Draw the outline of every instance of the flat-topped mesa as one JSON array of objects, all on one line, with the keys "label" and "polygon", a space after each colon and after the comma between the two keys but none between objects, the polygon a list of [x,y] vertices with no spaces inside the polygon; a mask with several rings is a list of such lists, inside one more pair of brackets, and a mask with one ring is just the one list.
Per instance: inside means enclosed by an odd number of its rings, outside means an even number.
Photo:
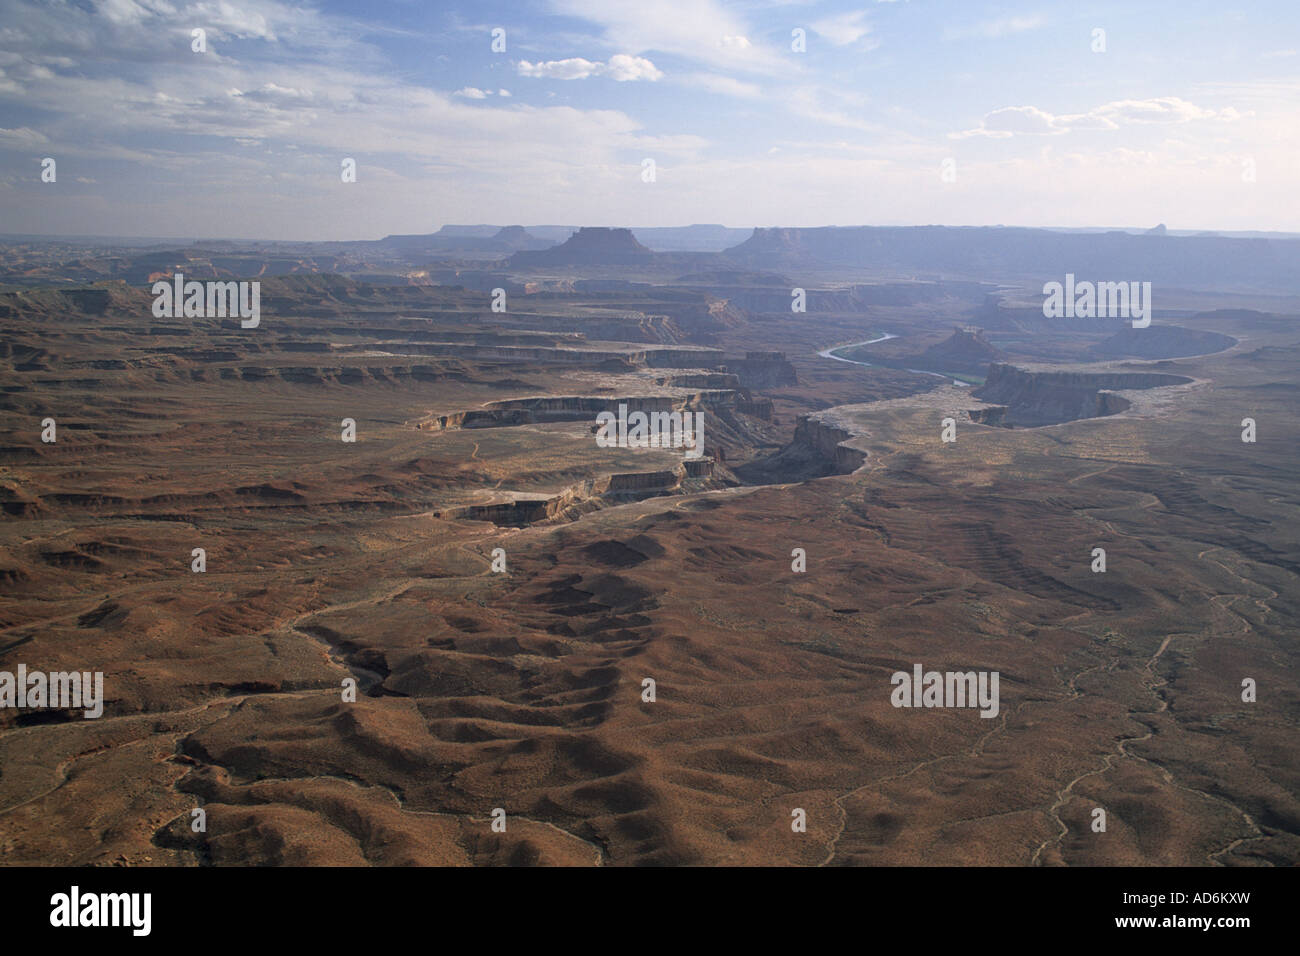
[{"label": "flat-topped mesa", "polygon": [[509,260],[510,267],[557,265],[598,265],[640,263],[648,262],[655,254],[636,239],[629,228],[582,227],[563,243],[545,250],[518,253]]},{"label": "flat-topped mesa", "polygon": [[1024,368],[1007,363],[993,363],[989,368],[989,374],[985,385],[977,390],[978,395],[988,395],[991,400],[1002,400],[1004,390],[1025,387],[1046,386],[1116,390],[1144,389],[1186,384],[1192,381],[1190,377],[1160,372],[1041,368]]},{"label": "flat-topped mesa", "polygon": [[1114,414],[1129,409],[1131,402],[1112,392],[1118,390],[1138,390],[1187,384],[1194,380],[1184,376],[1150,372],[1029,370],[1003,363],[992,363],[985,384],[971,392],[976,399],[999,407],[970,413],[973,420],[986,424],[1007,427],[1034,427]]},{"label": "flat-topped mesa", "polygon": [[482,407],[430,418],[419,424],[420,429],[436,430],[508,427],[553,422],[593,422],[598,414],[625,405],[631,412],[660,413],[676,413],[707,410],[712,414],[721,414],[736,408],[738,401],[737,393],[729,389],[703,389],[688,395],[630,396],[542,396],[494,401]]}]

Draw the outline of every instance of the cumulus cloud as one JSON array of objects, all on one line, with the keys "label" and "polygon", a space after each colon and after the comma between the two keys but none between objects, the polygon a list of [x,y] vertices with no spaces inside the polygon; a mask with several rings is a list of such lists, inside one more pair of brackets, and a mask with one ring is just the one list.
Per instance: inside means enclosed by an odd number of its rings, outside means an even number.
[{"label": "cumulus cloud", "polygon": [[1126,100],[1109,103],[1097,108],[1094,113],[1112,118],[1120,122],[1149,123],[1182,123],[1198,119],[1207,119],[1215,117],[1215,111],[1201,108],[1177,97],[1163,97],[1144,100]]},{"label": "cumulus cloud", "polygon": [[526,60],[518,61],[517,68],[519,75],[527,77],[567,80],[583,79],[595,76],[606,76],[620,82],[643,80],[657,81],[664,75],[648,58],[616,53],[606,62],[592,61],[579,57],[533,63]]},{"label": "cumulus cloud", "polygon": [[611,57],[606,66],[606,72],[612,78],[618,81],[630,81],[644,79],[654,81],[662,78],[663,74],[649,59],[622,54],[618,54]]},{"label": "cumulus cloud", "polygon": [[583,79],[597,74],[604,64],[587,60],[583,58],[566,58],[568,59],[532,63],[526,60],[518,61],[517,70],[520,76],[536,78],[561,79],[566,80]]},{"label": "cumulus cloud", "polygon": [[1068,128],[1058,125],[1058,119],[1051,114],[1032,106],[1017,106],[997,109],[986,114],[979,127],[950,135],[954,138],[965,138],[975,136],[984,136],[994,138],[1007,138],[1017,135],[1052,135],[1067,132]]}]

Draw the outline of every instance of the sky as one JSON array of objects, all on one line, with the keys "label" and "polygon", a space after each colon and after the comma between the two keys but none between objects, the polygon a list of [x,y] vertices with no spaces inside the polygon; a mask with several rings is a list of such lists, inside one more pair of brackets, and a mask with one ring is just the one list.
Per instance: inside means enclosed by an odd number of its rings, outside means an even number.
[{"label": "sky", "polygon": [[[0,0],[0,233],[322,240],[433,232],[446,223],[667,226],[714,222],[730,226],[991,225],[1300,231],[1300,1],[1241,2],[973,2],[926,0],[857,3],[696,0],[476,0],[472,3],[129,0]],[[342,181],[345,159],[356,161],[355,182]],[[46,158],[54,159],[55,182],[41,181]]]}]

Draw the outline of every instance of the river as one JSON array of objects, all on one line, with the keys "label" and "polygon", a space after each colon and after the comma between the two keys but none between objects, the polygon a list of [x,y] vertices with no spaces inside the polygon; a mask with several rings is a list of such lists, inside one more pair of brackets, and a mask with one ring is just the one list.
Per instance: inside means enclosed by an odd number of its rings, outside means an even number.
[{"label": "river", "polygon": [[[859,346],[872,344],[899,337],[895,335],[885,332],[875,338],[861,342],[831,347],[816,354],[820,357],[827,358],[852,364],[856,364],[866,367],[876,367],[869,363],[846,358],[842,356],[834,354],[834,351],[855,348]],[[936,376],[949,381],[956,386],[969,387],[969,383],[963,382],[946,375],[926,370],[909,368],[905,370],[916,373]]]}]

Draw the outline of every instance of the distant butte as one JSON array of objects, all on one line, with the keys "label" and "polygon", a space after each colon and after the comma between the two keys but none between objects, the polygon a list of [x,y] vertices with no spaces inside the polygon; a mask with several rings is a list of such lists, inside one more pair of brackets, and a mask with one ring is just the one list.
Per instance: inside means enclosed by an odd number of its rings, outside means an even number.
[{"label": "distant butte", "polygon": [[629,228],[582,227],[565,242],[557,246],[539,251],[518,253],[510,261],[510,266],[565,265],[592,265],[623,264],[647,262],[654,256],[653,252],[639,242]]}]

